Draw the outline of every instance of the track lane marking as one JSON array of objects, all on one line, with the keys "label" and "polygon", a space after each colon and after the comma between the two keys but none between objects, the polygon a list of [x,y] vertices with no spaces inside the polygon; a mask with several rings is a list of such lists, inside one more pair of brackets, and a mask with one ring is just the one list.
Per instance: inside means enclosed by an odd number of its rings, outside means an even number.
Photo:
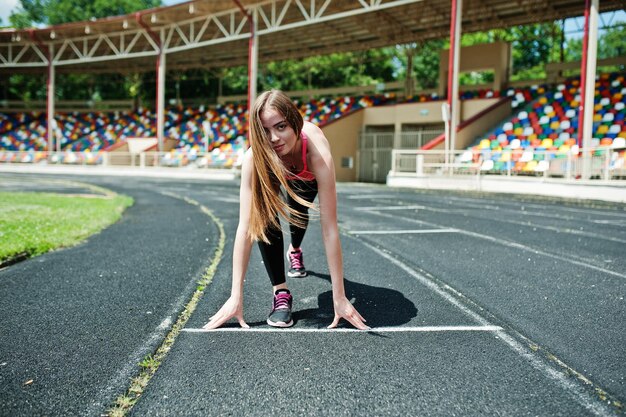
[{"label": "track lane marking", "polygon": [[[457,233],[464,234],[468,236],[490,241],[501,245],[506,246],[540,255],[567,262],[580,266],[598,271],[603,273],[621,278],[626,280],[626,274],[622,274],[618,272],[606,269],[592,264],[579,261],[531,247],[515,242],[496,238],[492,236],[482,234],[462,229],[456,229]],[[443,229],[444,226],[434,223],[402,217],[401,220],[437,228]],[[369,211],[367,212],[379,216],[398,220],[399,217],[374,211]]]},{"label": "track lane marking", "polygon": [[352,230],[347,232],[354,235],[375,234],[381,235],[388,234],[420,234],[443,233],[454,233],[459,231],[456,229],[448,228],[450,229],[424,229],[402,230]]},{"label": "track lane marking", "polygon": [[238,332],[249,333],[368,333],[372,332],[377,333],[387,333],[392,332],[396,333],[405,332],[491,332],[503,330],[500,326],[488,325],[484,326],[421,326],[415,327],[408,326],[370,328],[370,330],[361,330],[353,328],[336,328],[332,329],[324,328],[298,328],[294,327],[286,328],[262,327],[255,327],[247,329],[239,327],[234,327],[213,329],[209,330],[201,328],[186,328],[181,331],[192,333]]},{"label": "track lane marking", "polygon": [[[525,336],[513,329],[507,329],[525,342],[523,344],[503,329],[493,331],[496,338],[501,340],[522,358],[527,360],[531,366],[553,381],[572,396],[584,407],[596,416],[610,416],[614,415],[613,409],[609,408],[604,402],[598,401],[587,390],[586,386],[592,386],[595,392],[607,396],[606,392],[580,373],[552,355],[554,362],[563,369],[556,369],[540,359],[540,356],[528,347],[533,346],[539,351],[539,345],[533,342]],[[429,289],[442,297],[484,327],[496,327],[485,317],[467,307],[462,300],[467,299],[462,293],[446,284],[441,284],[414,269],[395,257],[364,240],[358,240],[365,246],[407,273]],[[577,378],[573,381],[568,375],[573,375]]]},{"label": "track lane marking", "polygon": [[[619,243],[626,243],[626,240],[614,237],[601,235],[596,233],[574,229],[570,227],[566,228],[560,228],[553,226],[539,224],[509,219],[488,219],[494,221],[552,231],[557,233],[561,233],[579,236],[583,236],[597,239],[611,241]],[[439,213],[446,213],[455,214],[466,213],[466,210],[460,209],[451,209],[439,208],[422,205],[408,205],[404,206],[388,206],[384,207],[380,206],[357,207],[353,210],[371,212],[376,211],[417,210],[419,209]],[[528,212],[515,212],[509,209],[497,210],[491,209],[491,210],[503,212],[506,211],[522,215],[537,216],[544,218],[568,221],[574,221],[574,218],[554,218],[549,216],[545,216]],[[486,220],[482,217],[471,215],[469,216],[482,220]],[[489,209],[489,206],[481,207],[480,210]],[[585,221],[592,222],[590,219]],[[476,205],[474,208],[479,209]]]}]

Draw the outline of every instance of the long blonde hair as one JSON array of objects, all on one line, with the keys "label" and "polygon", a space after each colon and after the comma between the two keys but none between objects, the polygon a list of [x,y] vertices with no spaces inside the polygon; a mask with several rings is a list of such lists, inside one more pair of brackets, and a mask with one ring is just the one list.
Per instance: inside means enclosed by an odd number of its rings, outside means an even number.
[{"label": "long blonde hair", "polygon": [[269,106],[281,113],[298,138],[302,130],[304,122],[302,116],[293,102],[280,90],[271,90],[263,93],[256,99],[250,113],[250,141],[253,155],[252,188],[252,199],[249,230],[249,237],[253,240],[261,240],[269,244],[268,233],[270,229],[280,229],[279,216],[298,227],[305,227],[304,216],[288,206],[280,191],[281,185],[287,194],[300,204],[309,208],[315,208],[314,204],[308,202],[297,195],[286,180],[286,176],[290,173],[272,148],[269,136],[266,132],[261,121],[261,114]]}]

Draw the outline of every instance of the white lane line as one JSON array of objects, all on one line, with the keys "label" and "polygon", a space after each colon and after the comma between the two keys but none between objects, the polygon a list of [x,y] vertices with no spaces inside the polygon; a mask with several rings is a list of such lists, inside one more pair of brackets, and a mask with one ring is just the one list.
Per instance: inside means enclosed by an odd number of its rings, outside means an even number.
[{"label": "white lane line", "polygon": [[498,326],[486,325],[488,326],[430,326],[408,327],[379,327],[368,330],[360,330],[353,328],[337,328],[333,329],[323,328],[298,328],[294,327],[286,328],[276,328],[270,327],[243,329],[239,327],[223,328],[208,330],[201,328],[186,328],[181,331],[192,333],[236,332],[253,333],[283,333],[287,332],[298,333],[359,333],[375,332],[378,333],[383,332],[387,333],[392,332],[452,332],[492,332],[503,330]]},{"label": "white lane line", "polygon": [[397,195],[385,194],[358,194],[356,195],[350,195],[345,198],[355,200],[367,199],[376,200],[387,198],[392,198],[394,199],[398,197]]},{"label": "white lane line", "polygon": [[626,226],[626,220],[592,220],[592,223],[605,225],[609,225],[617,227]]},{"label": "white lane line", "polygon": [[[481,202],[490,203],[496,206],[512,206],[516,209],[508,209],[519,211],[520,206],[527,208],[534,208],[540,210],[545,213],[545,211],[553,210],[556,212],[557,210],[592,215],[622,217],[626,216],[626,212],[615,212],[587,207],[580,208],[557,206],[550,204],[541,205],[541,204],[528,203],[511,201],[484,199],[481,198]],[[465,198],[449,196],[445,199],[464,202],[471,204],[476,204],[476,199],[469,199]],[[570,218],[585,222],[585,219],[581,219],[580,216]],[[556,218],[561,218],[557,213]],[[540,213],[534,213],[538,215],[543,215]]]},{"label": "white lane line", "polygon": [[[486,240],[502,245],[529,252],[539,255],[548,257],[598,271],[607,274],[621,278],[626,280],[626,275],[618,272],[599,267],[589,263],[579,261],[562,256],[537,249],[515,242],[496,238],[492,236],[482,234],[462,229],[456,229],[457,233],[465,234],[469,236]],[[404,217],[402,217],[401,220],[433,227],[443,228],[442,225]],[[393,216],[388,214],[371,211],[370,213],[383,217],[391,218],[395,220],[400,219],[396,216]]]},{"label": "white lane line", "polygon": [[[530,351],[528,347],[518,341],[503,330],[495,330],[494,334],[520,356],[528,361],[532,367],[541,372],[546,376],[551,379],[572,396],[584,407],[596,416],[612,416],[612,412],[606,408],[604,404],[598,402],[587,393],[583,387],[572,380],[564,373],[557,370],[542,361]],[[489,320],[465,306],[460,299],[464,295],[448,285],[442,286],[426,276],[419,273],[406,264],[365,241],[359,241],[365,246],[398,267],[403,270],[422,284],[442,297],[467,315],[475,320],[483,327],[495,327]],[[560,365],[579,378],[584,378],[581,374],[559,360]],[[589,385],[593,384],[585,378],[585,383]]]},{"label": "white lane line", "polygon": [[380,211],[390,211],[413,210],[423,210],[437,213],[458,214],[465,214],[468,210],[459,208],[458,209],[452,208],[438,208],[429,206],[419,205],[405,206],[376,206],[360,207],[352,208],[356,211],[365,211],[369,212]]},{"label": "white lane line", "polygon": [[420,234],[443,233],[451,233],[458,232],[458,230],[450,228],[451,229],[425,229],[403,230],[361,230],[350,231],[347,233],[356,235],[369,234],[376,234],[380,235],[389,234]]},{"label": "white lane line", "polygon": [[220,197],[214,197],[214,201],[215,200],[228,203],[239,203],[239,199],[238,198]]},{"label": "white lane line", "polygon": [[494,219],[497,221],[506,223],[519,225],[531,228],[535,228],[547,230],[559,233],[576,235],[578,236],[582,236],[621,243],[626,243],[626,240],[608,236],[598,234],[581,230],[569,228],[561,228],[552,226],[540,225],[528,222],[518,221],[513,220],[509,219]]},{"label": "white lane line", "polygon": [[361,211],[378,210],[382,211],[393,210],[398,210],[425,209],[428,207],[421,205],[405,205],[403,206],[388,206],[384,207],[380,206],[358,207],[354,208],[354,210]]}]

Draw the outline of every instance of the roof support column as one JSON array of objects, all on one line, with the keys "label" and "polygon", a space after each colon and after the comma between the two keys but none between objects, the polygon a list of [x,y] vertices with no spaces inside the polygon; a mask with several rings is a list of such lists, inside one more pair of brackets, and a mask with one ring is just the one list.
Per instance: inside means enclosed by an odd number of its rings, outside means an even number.
[{"label": "roof support column", "polygon": [[460,120],[460,109],[459,90],[458,86],[459,78],[460,44],[461,32],[462,0],[451,0],[450,44],[448,66],[448,78],[447,101],[449,112],[448,142],[449,146],[449,160],[453,162],[454,156],[457,126]]},{"label": "roof support column", "polygon": [[[54,140],[55,136],[54,134],[57,126],[54,118],[55,106],[55,69],[53,63],[53,46],[51,45],[46,46],[36,35],[34,30],[30,29],[29,32],[32,40],[38,45],[42,52],[47,51],[47,80],[46,91],[47,95],[46,100],[47,126],[46,133],[48,157],[51,158],[51,153],[55,151]],[[61,144],[59,139],[55,150],[59,153]]]},{"label": "roof support column", "polygon": [[157,132],[158,148],[159,152],[164,152],[164,112],[165,90],[166,59],[166,55],[161,46],[157,60],[157,67],[156,106]]},{"label": "roof support column", "polygon": [[585,0],[585,24],[582,55],[581,70],[581,79],[580,88],[581,98],[579,112],[578,137],[578,145],[583,149],[582,158],[582,166],[581,179],[589,179],[591,175],[591,140],[593,123],[594,107],[595,85],[595,79],[597,59],[597,43],[599,11],[599,0]]},{"label": "roof support column", "polygon": [[256,13],[249,13],[250,23],[250,28],[251,34],[249,42],[249,77],[248,96],[249,110],[257,96],[258,64],[258,41],[257,24]]},{"label": "roof support column", "polygon": [[157,80],[156,91],[156,132],[158,144],[158,151],[163,152],[164,132],[164,106],[165,84],[165,80],[166,56],[164,50],[163,41],[164,35],[162,29],[159,37],[150,27],[143,22],[141,12],[136,12],[135,17],[136,21],[140,26],[144,28],[153,41],[158,50],[156,65]]},{"label": "roof support column", "polygon": [[239,0],[233,0],[235,4],[239,7],[241,11],[247,18],[249,22],[249,26],[250,34],[248,52],[248,132],[250,132],[250,122],[252,106],[256,98],[257,92],[258,66],[258,39],[257,26],[256,11],[249,11],[245,9]]},{"label": "roof support column", "polygon": [[52,45],[49,45],[48,65],[47,88],[47,134],[48,152],[54,152],[52,151],[60,152],[61,148],[60,137],[57,141],[56,147],[54,146],[55,132],[57,126],[56,121],[54,116],[55,112],[55,68],[52,62]]}]

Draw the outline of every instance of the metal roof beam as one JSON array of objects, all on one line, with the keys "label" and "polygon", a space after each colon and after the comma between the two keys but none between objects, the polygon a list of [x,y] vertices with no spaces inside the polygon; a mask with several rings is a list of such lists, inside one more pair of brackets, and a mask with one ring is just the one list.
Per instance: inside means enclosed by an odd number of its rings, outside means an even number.
[{"label": "metal roof beam", "polygon": [[[417,0],[362,1],[351,4],[350,8],[332,9],[332,0],[327,0],[322,3],[311,0],[270,0],[263,3],[247,6],[259,16],[259,36],[328,22],[423,1]],[[151,55],[156,56],[159,52],[159,46],[143,27],[137,29],[108,33],[92,34],[75,38],[51,40],[45,43],[55,47],[54,65],[71,65],[83,63],[132,58],[138,58]],[[249,38],[249,33],[246,27],[247,17],[241,15],[237,9],[153,27],[169,34],[163,47],[165,53],[179,52]],[[0,67],[46,66],[45,60],[35,61],[26,56],[26,51],[32,48],[36,54],[43,55],[38,46],[31,42],[23,41],[19,43],[0,43]],[[12,59],[8,59],[15,44],[22,45],[22,51]],[[132,37],[132,41],[126,45],[126,37]],[[197,34],[194,29],[198,25],[202,25]],[[78,46],[79,41],[83,43],[82,52]]]}]

